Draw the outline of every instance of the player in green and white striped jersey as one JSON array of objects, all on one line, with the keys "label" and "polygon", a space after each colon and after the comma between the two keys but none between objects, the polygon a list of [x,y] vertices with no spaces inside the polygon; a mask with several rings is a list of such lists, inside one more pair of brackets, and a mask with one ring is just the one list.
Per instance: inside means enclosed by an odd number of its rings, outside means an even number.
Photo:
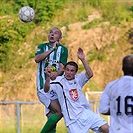
[{"label": "player in green and white striped jersey", "polygon": [[[50,100],[53,95],[56,95],[53,92],[47,93],[44,92],[44,87],[46,75],[45,72],[45,68],[50,65],[52,70],[53,68],[53,72],[51,76],[51,80],[57,79],[56,78],[57,76],[62,75],[64,71],[63,69],[65,64],[66,64],[68,56],[68,48],[58,42],[62,39],[62,34],[60,30],[57,28],[55,27],[50,30],[48,37],[49,42],[42,44],[38,45],[37,52],[36,50],[35,62],[38,63],[38,67],[36,75],[37,93],[39,99],[42,104],[45,105],[46,109],[46,116],[50,118],[47,122],[43,129],[42,129],[41,133],[46,133],[52,131],[51,128],[52,130],[55,126],[59,119],[61,119],[62,115],[59,103],[58,104],[58,100]],[[53,123],[49,120],[54,119],[55,122]],[[54,111],[54,115],[53,113]],[[55,132],[54,130],[53,132]]]}]

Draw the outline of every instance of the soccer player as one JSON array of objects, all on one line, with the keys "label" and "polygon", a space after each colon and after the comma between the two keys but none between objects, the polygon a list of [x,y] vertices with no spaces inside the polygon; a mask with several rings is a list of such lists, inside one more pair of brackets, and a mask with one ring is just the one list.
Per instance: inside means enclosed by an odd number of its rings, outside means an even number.
[{"label": "soccer player", "polygon": [[45,93],[46,92],[48,92],[52,90],[57,94],[53,99],[54,99],[58,98],[66,125],[69,133],[88,133],[88,130],[91,129],[98,132],[108,133],[108,129],[109,127],[105,120],[102,118],[97,114],[93,112],[92,113],[91,107],[89,103],[85,97],[82,91],[82,88],[93,75],[93,73],[85,58],[85,56],[83,50],[80,48],[79,48],[77,53],[78,57],[84,65],[85,70],[86,71],[79,74],[77,74],[78,68],[78,64],[72,61],[68,62],[65,66],[64,71],[65,74],[56,78],[56,80],[52,81],[50,79],[52,72],[51,73],[51,68],[49,67],[46,68],[46,72],[47,76],[44,88]]},{"label": "soccer player", "polygon": [[56,127],[56,123],[61,119],[62,115],[61,111],[60,106],[57,99],[53,100],[50,100],[50,98],[54,95],[52,91],[49,94],[44,92],[44,86],[46,77],[45,70],[46,67],[49,66],[51,67],[53,72],[52,71],[51,80],[57,79],[56,78],[56,77],[63,74],[64,70],[63,68],[67,61],[68,55],[68,49],[63,45],[58,42],[62,39],[62,34],[60,30],[57,28],[55,27],[50,30],[48,37],[49,42],[38,45],[37,52],[36,50],[35,62],[38,63],[38,67],[36,77],[37,91],[37,95],[40,101],[46,108],[46,116],[49,118],[42,130],[41,133],[52,133],[56,132],[54,127]]},{"label": "soccer player", "polygon": [[124,57],[122,63],[122,68],[124,75],[119,78],[119,79],[109,82],[105,88],[101,96],[100,101],[100,106],[99,108],[101,113],[105,115],[110,115],[110,124],[109,133],[133,133],[133,54],[132,54]]}]

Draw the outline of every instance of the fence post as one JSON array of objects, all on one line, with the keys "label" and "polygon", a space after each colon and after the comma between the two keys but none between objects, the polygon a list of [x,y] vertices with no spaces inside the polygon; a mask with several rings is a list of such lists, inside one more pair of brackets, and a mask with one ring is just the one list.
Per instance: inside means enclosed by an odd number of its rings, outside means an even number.
[{"label": "fence post", "polygon": [[20,102],[18,100],[16,103],[16,111],[17,121],[16,125],[17,123],[17,133],[20,133]]}]

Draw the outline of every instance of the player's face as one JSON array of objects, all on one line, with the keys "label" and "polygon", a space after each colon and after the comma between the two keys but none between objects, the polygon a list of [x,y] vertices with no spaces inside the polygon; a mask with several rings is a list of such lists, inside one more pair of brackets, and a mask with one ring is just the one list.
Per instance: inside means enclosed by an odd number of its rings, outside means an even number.
[{"label": "player's face", "polygon": [[65,69],[65,76],[67,80],[73,80],[75,76],[76,72],[76,68],[75,67],[71,65],[67,65]]},{"label": "player's face", "polygon": [[48,38],[49,42],[52,43],[53,43],[60,40],[61,38],[61,31],[60,33],[59,29],[55,28],[52,28],[49,33]]}]

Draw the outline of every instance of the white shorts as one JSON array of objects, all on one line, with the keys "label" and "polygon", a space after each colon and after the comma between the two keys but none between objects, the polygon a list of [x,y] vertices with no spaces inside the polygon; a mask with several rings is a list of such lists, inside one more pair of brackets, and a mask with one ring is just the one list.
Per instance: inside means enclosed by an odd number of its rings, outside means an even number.
[{"label": "white shorts", "polygon": [[37,94],[38,98],[43,105],[44,105],[46,110],[45,109],[45,114],[49,113],[50,110],[48,108],[51,102],[51,98],[52,100],[57,99],[57,95],[53,92],[52,91],[47,93],[46,94],[42,88],[41,90],[37,92]]},{"label": "white shorts", "polygon": [[83,113],[81,115],[78,120],[68,126],[67,129],[68,127],[68,132],[71,133],[88,133],[89,129],[90,129],[97,132],[98,133],[98,132],[100,133],[99,128],[103,125],[107,123],[104,119],[97,114],[88,109],[84,109]]}]

